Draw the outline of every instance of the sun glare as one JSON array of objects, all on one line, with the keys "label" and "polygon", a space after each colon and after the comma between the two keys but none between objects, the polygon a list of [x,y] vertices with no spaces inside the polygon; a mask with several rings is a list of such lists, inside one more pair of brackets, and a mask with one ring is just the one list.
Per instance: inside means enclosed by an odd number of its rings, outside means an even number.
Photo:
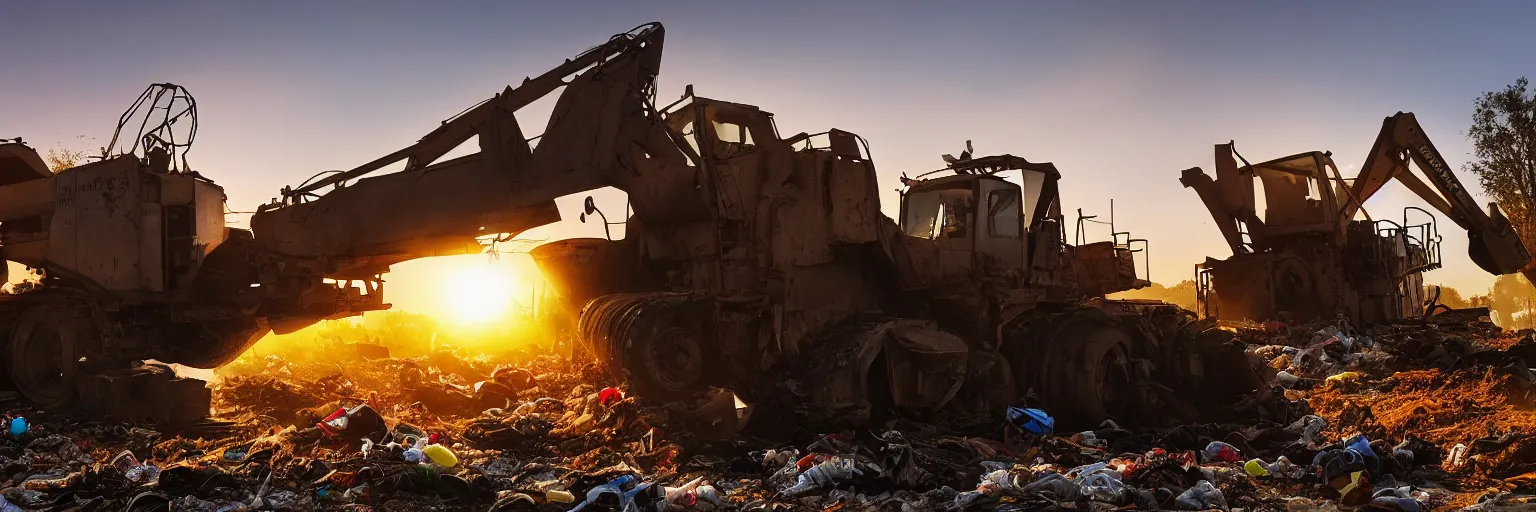
[{"label": "sun glare", "polygon": [[509,269],[485,263],[477,263],[462,266],[454,270],[446,282],[447,305],[453,318],[460,322],[476,324],[485,323],[510,313],[516,289],[516,283]]}]

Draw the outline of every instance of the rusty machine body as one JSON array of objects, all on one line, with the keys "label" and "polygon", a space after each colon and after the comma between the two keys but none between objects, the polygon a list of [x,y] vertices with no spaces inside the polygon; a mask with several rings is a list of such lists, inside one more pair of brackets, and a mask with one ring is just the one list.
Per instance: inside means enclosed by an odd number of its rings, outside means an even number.
[{"label": "rusty machine body", "polygon": [[[688,94],[669,106],[654,102],[664,31],[657,23],[626,32],[455,117],[410,146],[352,170],[318,176],[257,210],[249,231],[196,223],[193,257],[160,292],[146,287],[141,268],[127,290],[156,307],[123,309],[130,296],[56,258],[22,261],[49,272],[51,287],[81,296],[71,307],[104,347],[140,346],[140,351],[99,357],[109,364],[140,356],[204,367],[227,362],[268,331],[288,332],[319,321],[384,308],[381,275],[394,263],[421,257],[478,252],[487,243],[560,219],[554,199],[611,185],[627,193],[633,209],[623,240],[573,239],[542,245],[533,255],[568,311],[582,348],[642,396],[676,399],[713,386],[728,386],[755,402],[781,402],[814,418],[859,422],[889,411],[971,413],[989,417],[1031,392],[1067,424],[1091,424],[1105,418],[1183,420],[1200,412],[1220,412],[1258,388],[1257,375],[1229,373],[1247,367],[1240,352],[1186,311],[1157,302],[1104,300],[1103,294],[1139,287],[1130,242],[1064,243],[1055,167],[1008,155],[955,159],[941,171],[905,181],[900,223],[881,214],[876,173],[867,142],[843,130],[781,137],[771,114],[756,107]],[[50,180],[113,164],[141,188],[152,177],[197,177],[158,171],[152,150],[62,171]],[[530,136],[514,114],[532,102],[561,90],[542,135]],[[30,399],[64,405],[76,396],[60,386],[56,396],[22,389]],[[162,191],[156,204],[139,199],[140,210],[168,209],[183,197]],[[447,160],[443,155],[475,137],[480,151]],[[79,231],[55,219],[51,237],[79,240]],[[62,219],[69,204],[56,202],[38,213]],[[367,176],[403,159],[404,171]],[[152,242],[119,243],[152,252]],[[220,220],[223,210],[198,211]],[[169,330],[178,321],[197,328]]]},{"label": "rusty machine body", "polygon": [[[1233,144],[1215,145],[1216,173],[1214,180],[1198,167],[1184,170],[1180,182],[1196,191],[1211,213],[1234,255],[1220,260],[1209,258],[1195,269],[1201,314],[1227,321],[1307,320],[1340,317],[1364,325],[1421,317],[1432,300],[1424,286],[1423,273],[1441,267],[1440,236],[1434,214],[1419,207],[1407,207],[1400,218],[1371,218],[1362,205],[1393,178],[1468,232],[1470,259],[1493,275],[1526,272],[1530,278],[1530,257],[1525,246],[1494,202],[1484,213],[1453,173],[1411,113],[1399,112],[1386,120],[1357,178],[1343,179],[1328,152],[1307,152],[1239,167]],[[1258,212],[1254,179],[1258,178],[1265,211]],[[1418,178],[1407,165],[1414,162],[1425,178]]]},{"label": "rusty machine body", "polygon": [[273,328],[347,315],[382,306],[359,299],[358,291],[326,282],[317,263],[233,252],[252,243],[250,232],[225,226],[226,198],[223,188],[189,167],[186,156],[196,135],[196,102],[186,90],[173,84],[154,84],[122,115],[112,141],[94,161],[53,172],[34,149],[17,140],[0,142],[0,251],[5,259],[38,271],[41,278],[0,295],[0,329],[5,343],[3,371],[17,392],[35,404],[59,410],[79,405],[124,418],[181,423],[202,419],[208,414],[209,391],[201,380],[178,378],[167,364],[142,364],[148,360],[211,369],[232,360]]}]

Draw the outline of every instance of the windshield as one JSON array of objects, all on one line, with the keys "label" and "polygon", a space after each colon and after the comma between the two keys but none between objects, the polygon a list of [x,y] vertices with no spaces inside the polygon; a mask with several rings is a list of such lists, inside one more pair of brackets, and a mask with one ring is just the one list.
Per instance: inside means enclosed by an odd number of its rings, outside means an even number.
[{"label": "windshield", "polygon": [[963,238],[969,236],[966,215],[971,199],[971,191],[967,188],[954,188],[908,193],[905,198],[905,212],[901,228],[907,235],[920,238],[933,239],[942,234],[954,238]]}]

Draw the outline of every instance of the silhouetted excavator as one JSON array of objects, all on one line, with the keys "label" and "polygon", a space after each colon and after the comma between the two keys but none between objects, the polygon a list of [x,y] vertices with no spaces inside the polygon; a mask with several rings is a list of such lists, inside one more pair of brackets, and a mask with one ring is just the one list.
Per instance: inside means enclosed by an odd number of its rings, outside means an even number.
[{"label": "silhouetted excavator", "polygon": [[[1441,267],[1440,237],[1433,213],[1418,207],[1406,207],[1401,220],[1369,217],[1362,205],[1394,178],[1468,233],[1470,259],[1485,271],[1500,275],[1521,272],[1532,278],[1531,259],[1525,245],[1495,202],[1484,213],[1459,181],[1411,113],[1399,112],[1386,120],[1357,178],[1343,179],[1328,152],[1306,152],[1251,165],[1237,153],[1232,143],[1215,145],[1216,173],[1214,180],[1198,167],[1182,171],[1181,184],[1195,189],[1211,213],[1234,255],[1220,260],[1209,258],[1197,267],[1197,289],[1202,314],[1228,321],[1301,320],[1342,316],[1361,325],[1424,316],[1426,301],[1422,273]],[[1253,178],[1261,182],[1263,212],[1258,211]],[[1409,162],[1414,162],[1425,178],[1410,171]]]}]

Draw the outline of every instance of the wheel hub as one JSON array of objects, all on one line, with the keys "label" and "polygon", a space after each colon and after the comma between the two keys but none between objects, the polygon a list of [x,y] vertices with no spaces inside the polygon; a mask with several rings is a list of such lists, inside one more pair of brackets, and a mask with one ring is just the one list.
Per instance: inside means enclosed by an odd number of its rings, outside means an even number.
[{"label": "wheel hub", "polygon": [[678,390],[690,388],[702,378],[703,370],[702,351],[695,336],[685,329],[674,327],[663,331],[658,334],[648,353],[648,359],[646,367],[656,379],[668,387]]}]

